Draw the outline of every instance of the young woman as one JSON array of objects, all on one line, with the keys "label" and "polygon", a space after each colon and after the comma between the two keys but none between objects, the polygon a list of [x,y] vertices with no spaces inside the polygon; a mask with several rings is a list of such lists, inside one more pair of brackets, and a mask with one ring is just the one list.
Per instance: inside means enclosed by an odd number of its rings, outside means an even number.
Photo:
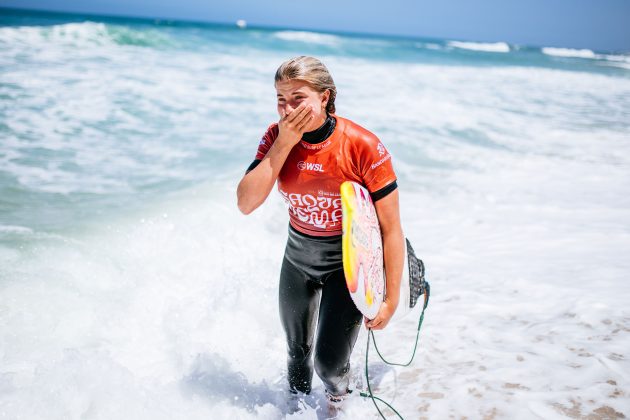
[{"label": "young woman", "polygon": [[278,69],[275,76],[279,122],[270,125],[260,141],[255,159],[238,185],[237,193],[239,210],[248,215],[263,203],[276,183],[289,208],[289,234],[280,275],[279,296],[280,314],[287,341],[288,353],[288,379],[291,392],[310,393],[313,373],[313,352],[315,370],[325,385],[327,395],[331,402],[339,401],[348,393],[350,356],[360,329],[362,316],[353,303],[346,286],[342,263],[341,236],[342,232],[340,186],[346,180],[358,182],[369,190],[373,198],[382,232],[387,295],[375,319],[365,321],[368,328],[381,329],[387,325],[398,304],[404,254],[404,240],[400,223],[398,192],[390,155],[377,137],[357,124],[335,114],[336,87],[326,67],[314,57],[300,56],[285,62]]}]

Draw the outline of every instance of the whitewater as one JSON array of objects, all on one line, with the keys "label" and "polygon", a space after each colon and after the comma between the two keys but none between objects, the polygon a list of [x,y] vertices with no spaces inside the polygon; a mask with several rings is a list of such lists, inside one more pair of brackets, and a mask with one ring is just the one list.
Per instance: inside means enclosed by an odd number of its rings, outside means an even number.
[{"label": "whitewater", "polygon": [[[406,419],[479,418],[491,419],[620,418],[630,416],[630,120],[630,55],[547,45],[543,48],[462,40],[413,39],[220,25],[2,11],[0,15],[0,419],[282,419],[328,419],[322,383],[315,377],[313,392],[295,413],[287,408],[284,336],[278,314],[278,279],[288,226],[287,210],[277,190],[250,216],[241,215],[236,206],[235,187],[253,158],[263,132],[276,118],[273,76],[279,63],[299,54],[318,56],[329,68],[338,87],[337,112],[375,133],[389,149],[398,178],[404,232],[425,264],[432,292],[413,365],[406,368],[385,366],[370,349],[370,381],[377,395],[391,403]],[[412,352],[419,312],[415,312],[375,334],[382,354],[393,361],[406,361]],[[351,361],[352,387],[363,390],[367,332],[361,331]],[[357,396],[348,400],[338,419],[379,418],[371,401]]]}]

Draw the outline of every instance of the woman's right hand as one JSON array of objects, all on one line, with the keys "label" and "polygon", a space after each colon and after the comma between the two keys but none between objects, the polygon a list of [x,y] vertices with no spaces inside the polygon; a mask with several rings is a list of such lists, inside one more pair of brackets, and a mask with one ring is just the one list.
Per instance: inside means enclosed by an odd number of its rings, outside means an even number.
[{"label": "woman's right hand", "polygon": [[283,114],[278,124],[279,128],[279,133],[276,142],[283,145],[287,145],[292,147],[298,143],[301,139],[306,127],[310,123],[313,118],[313,110],[312,105],[308,105],[304,102],[302,102],[294,109],[288,113],[283,112]]},{"label": "woman's right hand", "polygon": [[278,123],[279,129],[278,136],[265,157],[256,168],[246,174],[238,185],[237,194],[238,206],[242,213],[249,214],[263,203],[269,194],[289,153],[296,144],[300,141],[307,126],[314,116],[312,106],[303,102],[289,113],[282,112],[282,117]]}]

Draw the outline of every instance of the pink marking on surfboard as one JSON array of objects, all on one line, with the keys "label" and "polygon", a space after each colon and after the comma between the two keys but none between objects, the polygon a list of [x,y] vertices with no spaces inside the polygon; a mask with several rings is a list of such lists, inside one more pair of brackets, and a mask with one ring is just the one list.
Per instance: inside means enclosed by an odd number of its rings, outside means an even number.
[{"label": "pink marking on surfboard", "polygon": [[361,206],[363,209],[367,209],[369,208],[368,203],[369,203],[368,198],[370,196],[366,196],[366,191],[364,188],[360,188],[361,200]]}]

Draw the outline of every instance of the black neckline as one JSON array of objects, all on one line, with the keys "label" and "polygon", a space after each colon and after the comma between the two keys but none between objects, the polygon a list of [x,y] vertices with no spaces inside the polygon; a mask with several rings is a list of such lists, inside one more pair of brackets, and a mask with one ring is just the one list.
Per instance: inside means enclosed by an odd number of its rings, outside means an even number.
[{"label": "black neckline", "polygon": [[325,121],[320,127],[315,130],[308,132],[303,133],[302,140],[310,144],[315,144],[320,143],[326,140],[332,134],[334,130],[336,125],[336,119],[329,114],[328,113]]}]

